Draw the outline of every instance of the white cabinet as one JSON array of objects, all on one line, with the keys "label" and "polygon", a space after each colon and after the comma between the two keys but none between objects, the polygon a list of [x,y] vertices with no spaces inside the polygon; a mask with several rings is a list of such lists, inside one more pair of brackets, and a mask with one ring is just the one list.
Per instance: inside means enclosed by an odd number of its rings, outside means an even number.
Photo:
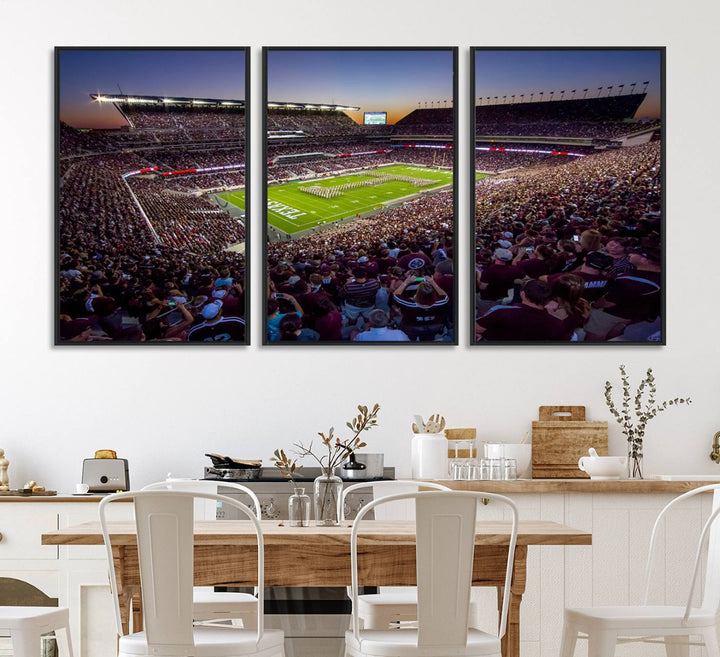
[{"label": "white cabinet", "polygon": [[[0,499],[0,576],[22,580],[34,586],[50,597],[58,598],[60,606],[67,606],[70,610],[72,638],[76,656],[81,657],[113,657],[116,653],[116,630],[104,548],[100,546],[72,547],[43,546],[40,539],[43,533],[71,525],[98,520],[97,501],[56,498],[48,501],[32,500],[11,501]],[[132,518],[132,504],[115,504],[112,509],[112,518],[120,520]]]}]

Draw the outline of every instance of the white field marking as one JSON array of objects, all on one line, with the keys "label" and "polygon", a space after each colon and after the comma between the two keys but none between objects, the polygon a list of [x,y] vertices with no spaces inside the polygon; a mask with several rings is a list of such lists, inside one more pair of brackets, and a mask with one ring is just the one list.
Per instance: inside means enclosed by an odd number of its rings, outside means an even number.
[{"label": "white field marking", "polygon": [[288,219],[294,220],[301,216],[305,215],[306,213],[300,210],[284,204],[277,201],[269,200],[267,204],[267,209],[272,211],[277,214]]},{"label": "white field marking", "polygon": [[353,200],[350,202],[355,203],[356,203],[356,204],[360,202],[357,200]]},{"label": "white field marking", "polygon": [[334,208],[338,208],[341,206],[336,205],[332,205],[329,207]]}]

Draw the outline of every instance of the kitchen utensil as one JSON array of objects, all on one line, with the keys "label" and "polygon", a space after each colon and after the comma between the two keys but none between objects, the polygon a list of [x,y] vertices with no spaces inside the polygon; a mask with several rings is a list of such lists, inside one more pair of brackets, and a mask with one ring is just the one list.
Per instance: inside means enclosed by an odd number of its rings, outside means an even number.
[{"label": "kitchen utensil", "polygon": [[445,426],[445,418],[439,414],[431,415],[425,425],[425,433],[433,434],[442,432]]},{"label": "kitchen utensil", "polygon": [[416,433],[421,433],[425,432],[425,422],[421,415],[415,414],[414,417],[415,424],[419,429],[420,430]]},{"label": "kitchen utensil", "polygon": [[619,479],[627,474],[627,456],[582,456],[578,462],[578,468],[589,475],[591,479],[608,480]]},{"label": "kitchen utensil", "polygon": [[205,453],[211,460],[214,468],[237,468],[241,469],[248,468],[260,468],[263,460],[242,459],[238,459],[213,453]]},{"label": "kitchen utensil", "polygon": [[607,455],[608,447],[607,422],[593,422],[585,420],[585,406],[540,406],[539,411],[539,421],[532,422],[532,477],[537,478],[583,478],[588,476],[578,468],[577,463],[579,458],[587,454],[590,447],[594,447],[599,455]]},{"label": "kitchen utensil", "polygon": [[420,433],[421,431],[417,424],[415,422],[413,423],[412,424],[412,429],[414,434]]},{"label": "kitchen utensil", "polygon": [[213,475],[221,479],[236,480],[255,480],[260,478],[262,472],[262,468],[254,467],[236,468],[210,467],[206,469],[206,473]]},{"label": "kitchen utensil", "polygon": [[380,453],[357,453],[353,452],[345,463],[335,469],[335,474],[345,480],[367,480],[380,479],[383,477],[384,465],[384,454]]}]

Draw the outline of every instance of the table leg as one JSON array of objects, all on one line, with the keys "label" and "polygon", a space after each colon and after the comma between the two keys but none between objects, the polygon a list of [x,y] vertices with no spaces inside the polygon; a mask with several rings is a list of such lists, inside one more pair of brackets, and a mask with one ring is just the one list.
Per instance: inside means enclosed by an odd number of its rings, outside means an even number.
[{"label": "table leg", "polygon": [[[510,595],[507,629],[501,643],[503,657],[519,657],[520,653],[520,608],[526,585],[526,568],[527,546],[516,546]],[[502,587],[498,587],[498,594],[499,598],[498,605],[501,606],[501,594]]]},{"label": "table leg", "polygon": [[130,556],[124,546],[112,547],[115,573],[115,585],[117,589],[123,634],[129,634],[131,630],[130,619],[131,613],[133,618],[132,631],[137,632],[143,629],[141,594],[139,587],[128,584],[128,561]]}]

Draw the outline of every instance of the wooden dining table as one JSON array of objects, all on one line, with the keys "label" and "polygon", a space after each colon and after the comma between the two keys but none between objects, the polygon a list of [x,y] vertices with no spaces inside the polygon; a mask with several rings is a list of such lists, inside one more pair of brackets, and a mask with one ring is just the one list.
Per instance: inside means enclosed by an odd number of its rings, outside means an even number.
[{"label": "wooden dining table", "polygon": [[[265,586],[350,586],[350,543],[351,521],[335,527],[290,527],[286,521],[266,520],[261,522],[265,543]],[[257,584],[257,549],[255,536],[250,521],[196,521],[194,533],[194,582],[196,586],[253,586]],[[415,547],[415,524],[411,521],[363,521],[358,540],[360,586],[411,586],[416,584]],[[526,584],[527,552],[529,546],[558,545],[591,545],[592,534],[549,521],[520,521],[514,562],[507,630],[502,642],[503,657],[519,657],[520,639],[520,607]],[[142,607],[135,527],[132,521],[108,522],[124,631],[128,632],[131,613],[134,632],[142,628]],[[503,589],[510,532],[510,521],[479,521],[476,526],[473,585],[497,587],[499,606]],[[43,545],[103,545],[99,522],[92,522],[61,529],[41,535]]]}]

